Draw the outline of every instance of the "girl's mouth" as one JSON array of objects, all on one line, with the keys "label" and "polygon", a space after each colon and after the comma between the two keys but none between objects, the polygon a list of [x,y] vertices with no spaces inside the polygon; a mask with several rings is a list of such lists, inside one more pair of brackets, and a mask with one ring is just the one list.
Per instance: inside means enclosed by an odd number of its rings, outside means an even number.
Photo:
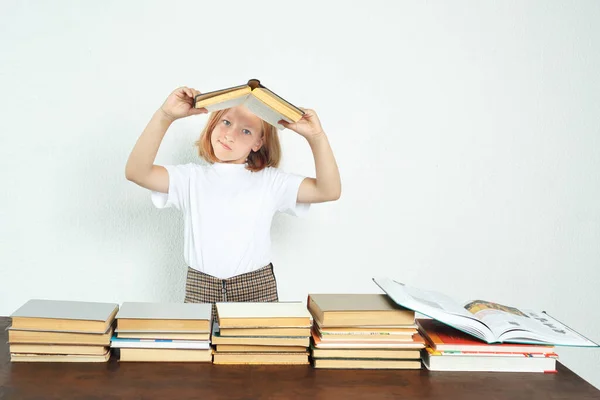
[{"label": "girl's mouth", "polygon": [[223,143],[219,140],[218,141],[222,146],[224,148],[227,150],[231,151],[232,149],[228,146]]}]

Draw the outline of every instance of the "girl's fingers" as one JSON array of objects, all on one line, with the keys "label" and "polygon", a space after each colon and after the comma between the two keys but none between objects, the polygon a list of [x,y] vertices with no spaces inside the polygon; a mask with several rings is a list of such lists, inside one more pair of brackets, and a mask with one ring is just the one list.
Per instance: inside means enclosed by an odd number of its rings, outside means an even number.
[{"label": "girl's fingers", "polygon": [[190,88],[186,86],[183,86],[179,88],[178,92],[192,98],[194,98],[196,95],[201,94],[199,91],[193,88]]},{"label": "girl's fingers", "polygon": [[191,108],[189,111],[189,115],[193,115],[204,114],[208,112],[209,111],[205,108]]},{"label": "girl's fingers", "polygon": [[181,100],[185,100],[185,99],[187,96],[188,95],[185,87],[181,87],[177,92],[177,97]]}]

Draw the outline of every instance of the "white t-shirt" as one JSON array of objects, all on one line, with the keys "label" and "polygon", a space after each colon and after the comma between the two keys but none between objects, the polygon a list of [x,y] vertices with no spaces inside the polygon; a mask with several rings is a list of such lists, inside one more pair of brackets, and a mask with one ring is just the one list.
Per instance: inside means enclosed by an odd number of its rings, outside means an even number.
[{"label": "white t-shirt", "polygon": [[158,208],[173,207],[183,212],[184,220],[184,253],[185,261],[191,268],[222,279],[254,271],[271,263],[271,249],[270,231],[273,215],[278,211],[299,216],[304,214],[308,211],[310,204],[296,202],[299,186],[305,177],[285,172],[277,168],[266,168],[258,172],[252,172],[246,169],[244,164],[217,163],[206,165],[190,163],[185,165],[165,165],[169,175],[169,185],[168,194],[152,191],[151,198],[154,205]]}]

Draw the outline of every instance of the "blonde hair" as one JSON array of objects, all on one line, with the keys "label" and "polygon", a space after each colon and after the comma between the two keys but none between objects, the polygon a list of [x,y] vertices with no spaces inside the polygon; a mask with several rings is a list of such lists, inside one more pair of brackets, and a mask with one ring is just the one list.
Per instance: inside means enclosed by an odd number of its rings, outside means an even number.
[{"label": "blonde hair", "polygon": [[[247,169],[254,172],[257,172],[267,167],[278,167],[281,157],[281,148],[277,128],[276,128],[262,119],[262,134],[263,144],[257,152],[251,151],[247,159]],[[221,118],[229,109],[225,109],[211,113],[208,121],[195,144],[198,148],[199,156],[211,164],[219,161],[215,154],[211,141],[212,132]]]}]

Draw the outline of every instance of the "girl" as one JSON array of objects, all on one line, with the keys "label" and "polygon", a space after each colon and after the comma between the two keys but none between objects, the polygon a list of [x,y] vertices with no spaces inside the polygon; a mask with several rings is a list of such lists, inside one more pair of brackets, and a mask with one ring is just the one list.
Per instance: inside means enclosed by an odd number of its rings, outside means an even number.
[{"label": "girl", "polygon": [[254,115],[243,105],[212,113],[196,144],[200,154],[209,164],[153,165],[161,142],[170,125],[177,119],[208,112],[203,108],[195,110],[193,100],[201,92],[187,87],[181,87],[172,92],[161,107],[156,111],[132,150],[126,165],[126,178],[151,191],[152,201],[157,208],[174,207],[184,213],[184,257],[188,265],[185,302],[213,303],[213,318],[216,319],[214,303],[224,301],[278,301],[276,282],[270,257],[270,227],[274,213],[278,211],[299,216],[307,211],[310,204],[336,200],[340,197],[341,187],[339,172],[334,156],[316,113],[309,109],[302,109],[306,114],[296,123],[279,122],[306,138],[315,157],[316,179],[283,172],[278,168],[281,152],[277,129]]}]

